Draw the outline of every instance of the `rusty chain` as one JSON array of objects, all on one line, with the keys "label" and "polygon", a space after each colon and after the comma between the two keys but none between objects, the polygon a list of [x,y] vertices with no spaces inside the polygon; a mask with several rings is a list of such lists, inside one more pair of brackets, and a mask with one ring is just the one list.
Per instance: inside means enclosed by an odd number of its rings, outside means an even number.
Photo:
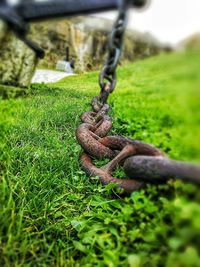
[{"label": "rusty chain", "polygon": [[[136,154],[139,155],[159,156],[163,155],[159,150],[150,145],[146,144],[142,142],[119,136],[107,136],[108,132],[112,129],[112,119],[108,116],[109,106],[108,104],[100,105],[97,97],[93,99],[92,104],[93,112],[86,112],[81,116],[82,124],[78,128],[76,132],[76,136],[79,143],[84,151],[80,157],[80,161],[83,168],[88,175],[93,176],[98,176],[103,184],[116,183],[117,186],[123,188],[126,193],[130,193],[143,187],[146,184],[133,180],[121,180],[112,176],[112,172],[118,165],[122,164],[125,159]],[[97,168],[91,160],[95,158],[99,159],[110,158],[112,161],[102,168]]]},{"label": "rusty chain", "polygon": [[101,88],[101,92],[99,98],[102,103],[106,103],[106,102],[108,98],[109,94],[113,92],[116,86],[117,81],[116,72],[117,66],[118,66],[122,51],[124,40],[124,36],[127,24],[127,17],[128,1],[120,0],[119,13],[118,17],[115,23],[112,31],[110,37],[108,45],[108,55],[105,63],[99,76],[99,84]]},{"label": "rusty chain", "polygon": [[[123,188],[125,194],[129,194],[134,191],[145,187],[147,183],[164,183],[170,179],[175,179],[177,178],[195,183],[200,185],[200,166],[180,162],[168,159],[161,151],[153,146],[146,143],[121,136],[107,136],[112,127],[112,121],[108,114],[109,108],[107,101],[109,95],[115,88],[117,80],[116,77],[116,69],[120,59],[123,44],[123,40],[126,27],[127,15],[127,7],[126,1],[121,0],[119,15],[113,29],[110,39],[108,49],[108,57],[102,70],[99,79],[101,89],[100,96],[96,97],[92,100],[92,111],[83,113],[81,117],[82,122],[76,132],[76,139],[83,149],[80,159],[81,166],[89,176],[97,176],[103,184],[115,183],[117,187]],[[112,172],[120,165],[123,165],[125,173],[129,179],[119,179],[112,176]],[[98,168],[93,164],[93,159],[103,159],[108,158],[112,160],[105,166]]]},{"label": "rusty chain", "polygon": [[[125,194],[129,194],[134,191],[138,190],[145,187],[147,183],[164,183],[170,179],[174,179],[179,178],[185,181],[189,181],[195,183],[200,184],[200,167],[193,165],[168,159],[161,151],[153,146],[146,143],[121,136],[106,136],[112,128],[112,119],[108,116],[109,108],[109,104],[99,104],[98,97],[95,97],[92,101],[92,107],[93,111],[83,113],[81,117],[82,123],[77,129],[76,134],[77,139],[84,151],[80,157],[81,166],[89,176],[97,176],[103,184],[115,183],[117,187],[123,188]],[[112,176],[112,172],[120,165],[123,165],[125,173],[130,179],[119,179]],[[106,158],[110,158],[111,160],[108,164],[98,169],[93,163],[93,159],[103,159]]]}]

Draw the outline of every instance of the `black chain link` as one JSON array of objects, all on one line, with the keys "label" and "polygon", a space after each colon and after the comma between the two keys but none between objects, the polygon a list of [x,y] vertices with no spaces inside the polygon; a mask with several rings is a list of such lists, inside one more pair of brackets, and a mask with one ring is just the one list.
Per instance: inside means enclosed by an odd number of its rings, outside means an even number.
[{"label": "black chain link", "polygon": [[109,94],[113,92],[116,86],[117,81],[116,70],[121,56],[124,40],[124,36],[127,24],[128,1],[124,0],[121,0],[120,3],[119,14],[112,31],[108,45],[108,56],[106,61],[103,67],[99,77],[99,83],[101,88],[100,101],[105,104],[109,95]]}]

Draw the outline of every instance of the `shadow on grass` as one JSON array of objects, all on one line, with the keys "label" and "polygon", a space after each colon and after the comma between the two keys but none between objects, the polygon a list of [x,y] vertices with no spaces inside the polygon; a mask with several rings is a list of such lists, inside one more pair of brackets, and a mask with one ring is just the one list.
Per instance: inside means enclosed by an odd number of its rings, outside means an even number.
[{"label": "shadow on grass", "polygon": [[1,85],[0,83],[0,96],[2,99],[6,99],[15,98],[22,96],[24,97],[25,96],[29,93],[29,89],[25,88],[16,87],[7,85]]}]

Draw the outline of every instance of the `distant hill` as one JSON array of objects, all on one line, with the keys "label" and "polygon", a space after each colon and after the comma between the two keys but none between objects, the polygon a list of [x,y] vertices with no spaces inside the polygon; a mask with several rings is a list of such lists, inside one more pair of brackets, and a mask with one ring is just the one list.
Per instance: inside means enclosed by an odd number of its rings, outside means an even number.
[{"label": "distant hill", "polygon": [[181,48],[186,49],[199,49],[200,51],[200,32],[199,32],[197,33],[196,33],[188,37],[182,41],[180,42],[178,46]]}]

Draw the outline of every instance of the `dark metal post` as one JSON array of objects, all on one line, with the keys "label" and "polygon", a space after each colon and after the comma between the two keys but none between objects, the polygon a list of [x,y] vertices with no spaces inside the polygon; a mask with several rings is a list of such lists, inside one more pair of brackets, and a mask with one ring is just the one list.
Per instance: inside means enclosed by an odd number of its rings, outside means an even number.
[{"label": "dark metal post", "polygon": [[66,60],[68,63],[69,59],[69,47],[66,47]]}]

